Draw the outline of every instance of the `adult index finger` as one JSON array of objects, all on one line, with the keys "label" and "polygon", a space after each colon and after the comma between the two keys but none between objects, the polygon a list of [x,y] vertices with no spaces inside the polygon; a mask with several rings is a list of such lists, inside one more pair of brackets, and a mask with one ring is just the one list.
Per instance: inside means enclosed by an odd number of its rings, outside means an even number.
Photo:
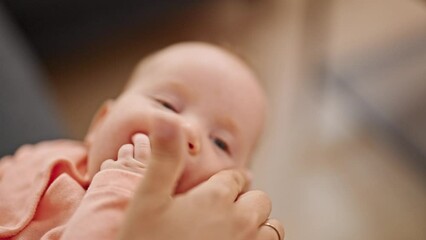
[{"label": "adult index finger", "polygon": [[176,184],[182,172],[184,165],[183,152],[184,140],[182,127],[172,119],[163,115],[151,123],[152,127],[149,135],[151,143],[151,154],[146,173],[138,189],[137,194],[141,195],[145,198],[153,198],[157,201],[170,198],[174,192]]}]

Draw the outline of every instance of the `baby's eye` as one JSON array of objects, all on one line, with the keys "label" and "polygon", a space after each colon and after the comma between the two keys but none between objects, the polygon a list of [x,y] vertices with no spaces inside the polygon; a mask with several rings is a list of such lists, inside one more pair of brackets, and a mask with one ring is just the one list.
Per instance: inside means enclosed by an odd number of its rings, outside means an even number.
[{"label": "baby's eye", "polygon": [[167,109],[168,109],[176,113],[178,113],[177,109],[171,104],[168,102],[163,100],[157,99],[155,100],[161,104],[161,105]]},{"label": "baby's eye", "polygon": [[230,154],[230,150],[228,144],[224,141],[218,138],[214,138],[213,141],[216,146],[224,151],[229,154]]}]

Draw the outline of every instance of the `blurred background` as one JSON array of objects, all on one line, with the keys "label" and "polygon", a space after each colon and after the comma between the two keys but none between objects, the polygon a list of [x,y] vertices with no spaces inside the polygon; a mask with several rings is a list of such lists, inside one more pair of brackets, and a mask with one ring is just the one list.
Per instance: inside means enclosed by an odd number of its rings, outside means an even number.
[{"label": "blurred background", "polygon": [[270,101],[270,113],[267,130],[253,166],[255,177],[254,187],[265,190],[271,195],[273,203],[273,216],[283,221],[286,227],[286,239],[358,239],[385,239],[426,240],[426,2],[419,0],[199,0],[135,0],[119,1],[47,0],[43,1],[3,0],[0,5],[0,95],[1,155],[12,153],[20,144],[60,137],[82,139],[96,110],[105,99],[115,97],[121,90],[137,62],[149,53],[176,42],[190,40],[206,41],[229,46],[247,57],[261,77]]}]

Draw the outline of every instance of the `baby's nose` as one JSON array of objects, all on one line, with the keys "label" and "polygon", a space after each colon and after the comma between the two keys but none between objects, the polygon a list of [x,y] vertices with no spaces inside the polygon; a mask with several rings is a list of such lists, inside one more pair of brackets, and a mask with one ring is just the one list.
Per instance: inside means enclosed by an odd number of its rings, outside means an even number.
[{"label": "baby's nose", "polygon": [[201,145],[199,129],[195,126],[194,125],[189,123],[185,123],[184,126],[184,130],[186,137],[188,149],[188,151],[191,155],[195,155],[199,153],[201,149]]}]

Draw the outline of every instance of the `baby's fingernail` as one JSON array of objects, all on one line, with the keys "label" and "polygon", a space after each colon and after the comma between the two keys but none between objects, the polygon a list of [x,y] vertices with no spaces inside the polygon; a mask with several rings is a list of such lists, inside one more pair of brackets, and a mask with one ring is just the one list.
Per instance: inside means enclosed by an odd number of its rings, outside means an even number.
[{"label": "baby's fingernail", "polygon": [[148,136],[142,133],[137,133],[132,136],[132,141],[134,142],[139,139],[144,139],[148,138]]}]

